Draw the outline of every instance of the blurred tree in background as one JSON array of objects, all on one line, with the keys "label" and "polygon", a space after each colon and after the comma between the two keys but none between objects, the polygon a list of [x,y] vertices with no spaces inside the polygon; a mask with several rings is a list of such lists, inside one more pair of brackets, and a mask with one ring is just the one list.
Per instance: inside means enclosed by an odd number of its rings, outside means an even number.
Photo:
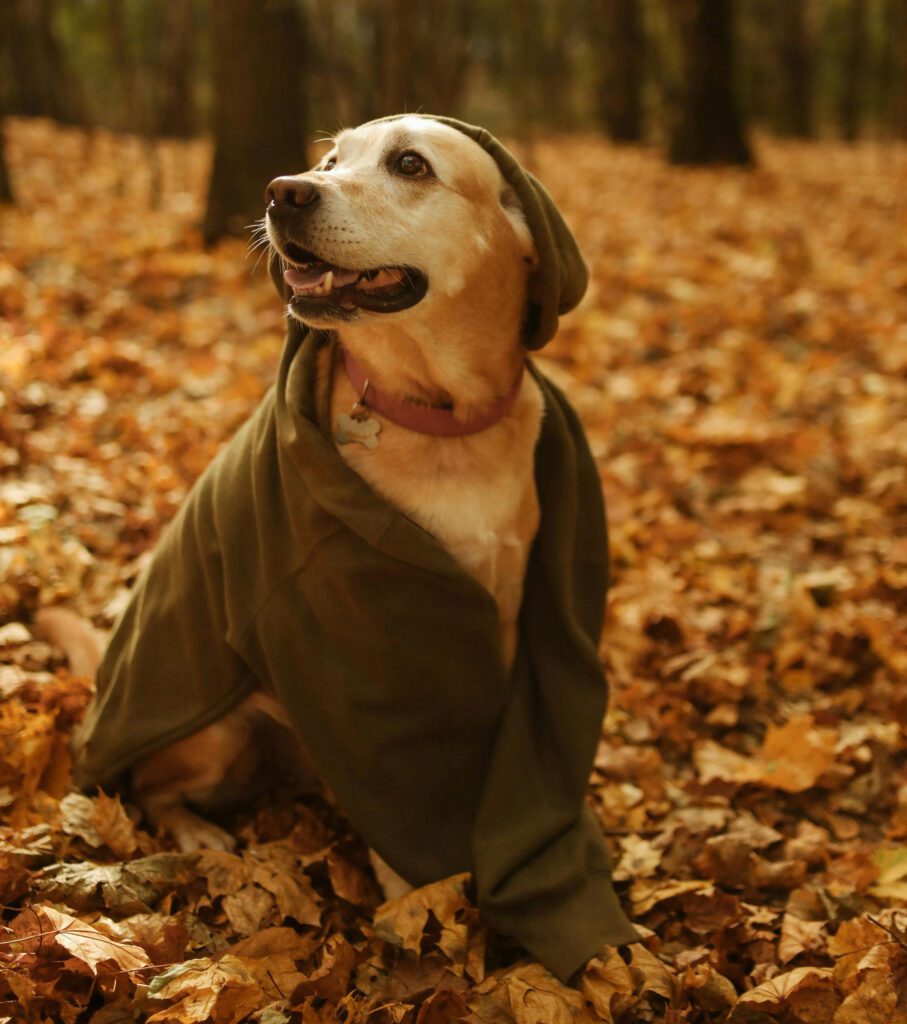
[{"label": "blurred tree in background", "polygon": [[157,139],[207,135],[215,140],[212,189],[205,229],[206,237],[242,229],[261,212],[260,192],[272,175],[306,165],[302,140],[383,114],[419,110],[464,117],[528,142],[541,131],[603,132],[616,142],[657,145],[677,162],[748,162],[752,132],[766,131],[790,137],[907,138],[907,0],[399,0],[1,0],[0,5],[0,109],[13,116],[40,116],[89,128],[133,133],[145,139],[153,166]]},{"label": "blurred tree in background", "polygon": [[643,83],[645,45],[643,23],[643,5],[636,0],[602,0],[605,23],[605,31],[601,47],[604,72],[600,87],[600,98],[604,124],[614,142],[640,142],[643,137],[642,89]]},{"label": "blurred tree in background", "polygon": [[215,153],[202,233],[209,242],[226,233],[240,234],[263,214],[265,185],[279,173],[297,173],[307,168],[303,83],[307,64],[301,10],[294,0],[216,0],[211,9],[212,64],[214,89],[213,118]]},{"label": "blurred tree in background", "polygon": [[675,0],[670,7],[680,51],[680,96],[679,109],[672,128],[669,151],[672,162],[682,164],[749,164],[751,153],[746,137],[734,86],[735,59],[734,0]]},{"label": "blurred tree in background", "polygon": [[5,157],[5,149],[3,142],[2,127],[0,127],[0,203],[7,203],[12,202],[14,198],[7,163]]}]

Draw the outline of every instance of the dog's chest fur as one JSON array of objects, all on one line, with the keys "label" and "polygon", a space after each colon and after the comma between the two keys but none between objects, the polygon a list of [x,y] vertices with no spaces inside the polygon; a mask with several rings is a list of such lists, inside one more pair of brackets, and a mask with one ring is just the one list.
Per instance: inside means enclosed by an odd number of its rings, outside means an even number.
[{"label": "dog's chest fur", "polygon": [[[543,400],[536,381],[527,372],[512,411],[504,420],[487,430],[461,438],[440,438],[415,433],[382,419],[377,448],[369,449],[355,442],[337,446],[343,458],[382,496],[433,536],[492,594],[498,607],[505,664],[509,667],[516,651],[517,624],[527,560],[540,519],[534,475],[534,452],[541,426]],[[338,415],[351,409],[357,397],[341,366],[337,366],[333,375],[330,408],[331,424],[336,424]]]}]

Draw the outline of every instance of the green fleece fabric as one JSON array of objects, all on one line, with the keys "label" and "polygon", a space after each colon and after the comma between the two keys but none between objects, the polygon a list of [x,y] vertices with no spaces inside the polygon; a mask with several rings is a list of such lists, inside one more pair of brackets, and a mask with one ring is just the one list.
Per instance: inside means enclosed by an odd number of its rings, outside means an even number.
[{"label": "green fleece fabric", "polygon": [[[516,939],[565,981],[603,945],[638,941],[615,896],[604,838],[583,799],[606,704],[606,688],[597,654],[607,578],[607,546],[599,479],[579,421],[561,392],[530,364],[544,396],[545,412],[535,465],[542,519],[527,570],[517,658],[509,676],[503,669],[496,606],[491,596],[436,540],[373,491],[337,454],[324,408],[317,408],[315,380],[318,352],[325,344],[336,358],[334,338],[291,322],[277,382],[242,429],[207,469],[168,528],[114,633],[97,677],[98,692],[77,739],[76,781],[83,786],[115,784],[138,758],[221,717],[258,686],[281,700],[315,767],[364,839],[404,878],[418,886],[467,869],[475,874],[479,905],[489,922]],[[556,323],[558,302],[541,290],[536,324]]]}]

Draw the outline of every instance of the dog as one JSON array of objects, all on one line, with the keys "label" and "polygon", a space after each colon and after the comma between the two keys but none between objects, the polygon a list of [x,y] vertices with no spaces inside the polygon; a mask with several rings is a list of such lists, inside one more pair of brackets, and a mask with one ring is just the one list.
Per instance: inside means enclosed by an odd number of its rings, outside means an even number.
[{"label": "dog", "polygon": [[[485,428],[451,436],[409,429],[373,411],[370,418],[380,428],[380,443],[370,446],[368,436],[336,443],[341,457],[378,493],[435,538],[493,597],[499,615],[501,651],[508,669],[515,655],[525,570],[540,518],[533,459],[543,414],[543,398],[536,380],[522,369],[526,359],[522,336],[528,279],[537,261],[535,243],[518,199],[495,160],[478,143],[448,125],[423,117],[402,117],[340,132],[319,164],[307,173],[276,178],[267,188],[265,229],[290,291],[287,314],[310,328],[334,332],[343,350],[367,378],[367,388],[410,410],[447,413],[457,427],[478,423],[492,410],[506,404],[506,412]],[[132,769],[131,792],[149,822],[170,835],[181,850],[234,848],[234,838],[193,810],[242,793],[259,767],[253,744],[263,719],[290,730],[286,713],[276,699],[258,690],[218,721],[141,759]],[[39,614],[38,630],[70,653],[73,670],[91,676],[102,654],[101,638],[68,612],[50,608]],[[364,400],[347,366],[321,358],[317,385],[329,404],[332,424]],[[387,896],[403,893],[408,885],[373,853],[376,872]]]}]

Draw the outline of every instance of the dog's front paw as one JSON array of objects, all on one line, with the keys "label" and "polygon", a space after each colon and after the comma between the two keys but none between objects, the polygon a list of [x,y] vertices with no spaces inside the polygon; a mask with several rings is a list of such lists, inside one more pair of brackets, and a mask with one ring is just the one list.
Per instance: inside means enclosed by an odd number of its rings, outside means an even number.
[{"label": "dog's front paw", "polygon": [[187,853],[205,849],[230,852],[236,847],[236,839],[221,828],[184,807],[174,807],[158,815],[158,823],[171,837],[177,845],[181,852]]}]

